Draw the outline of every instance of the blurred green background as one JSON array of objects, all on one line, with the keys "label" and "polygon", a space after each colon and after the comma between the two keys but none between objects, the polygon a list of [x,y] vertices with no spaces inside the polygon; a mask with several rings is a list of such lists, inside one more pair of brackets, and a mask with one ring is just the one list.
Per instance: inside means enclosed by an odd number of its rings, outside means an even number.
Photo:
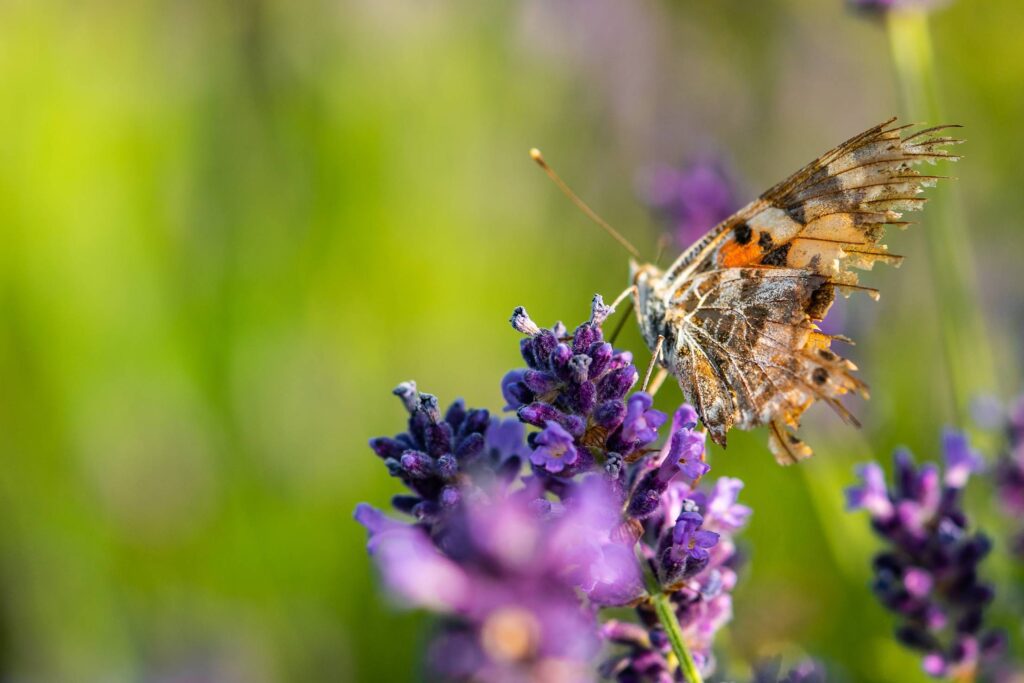
[{"label": "blurred green background", "polygon": [[[501,374],[518,364],[518,336],[505,321],[520,303],[541,323],[581,321],[594,291],[613,298],[627,282],[625,254],[559,195],[526,156],[534,145],[601,214],[651,254],[663,226],[636,197],[638,172],[703,152],[722,155],[744,181],[744,201],[841,140],[900,111],[884,30],[831,0],[717,1],[526,0],[522,2],[419,0],[4,0],[0,7],[0,378],[0,681],[399,681],[423,679],[417,658],[429,626],[423,616],[399,612],[378,592],[351,509],[363,499],[382,506],[398,488],[365,441],[403,429],[403,411],[389,389],[409,377],[441,397],[499,410]],[[853,406],[865,425],[858,433],[816,407],[805,430],[818,456],[798,468],[778,468],[767,453],[764,433],[730,435],[730,450],[713,454],[714,471],[746,480],[743,498],[755,508],[733,626],[722,640],[724,666],[741,677],[746,662],[775,653],[817,655],[846,681],[917,681],[918,662],[890,639],[892,621],[868,595],[868,555],[875,546],[862,517],[843,514],[841,493],[855,463],[907,443],[920,455],[936,455],[939,427],[951,419],[926,251],[929,214],[887,241],[908,263],[863,277],[884,292],[881,302],[851,299],[844,312],[860,343],[852,350],[874,397]],[[1020,154],[1024,149],[1024,3],[959,1],[933,18],[947,116],[967,126],[957,189],[974,249],[989,334],[977,350],[993,349],[1003,396],[1018,388],[1024,297]],[[631,324],[620,343],[648,358]],[[680,398],[671,385],[658,396],[666,409]],[[989,571],[1005,581],[1011,569],[997,558]]]}]

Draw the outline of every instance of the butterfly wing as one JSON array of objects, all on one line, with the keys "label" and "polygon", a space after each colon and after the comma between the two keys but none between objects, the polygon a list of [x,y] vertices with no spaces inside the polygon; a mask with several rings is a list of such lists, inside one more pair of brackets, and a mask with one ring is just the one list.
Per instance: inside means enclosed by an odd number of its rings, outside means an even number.
[{"label": "butterfly wing", "polygon": [[918,172],[919,163],[958,159],[944,148],[959,141],[941,134],[948,126],[909,132],[907,126],[893,126],[894,119],[863,132],[822,156],[723,222],[679,258],[657,284],[669,304],[665,328],[671,328],[674,351],[665,361],[699,411],[713,439],[724,445],[726,432],[733,426],[748,429],[767,423],[771,428],[770,445],[779,462],[791,462],[811,454],[811,450],[792,434],[804,409],[822,399],[847,420],[856,423],[837,398],[850,390],[865,393],[865,386],[851,375],[855,367],[829,349],[832,338],[819,332],[814,323],[825,317],[837,288],[845,292],[862,289],[877,297],[877,291],[860,286],[853,268],[870,269],[877,260],[898,265],[901,259],[879,243],[886,225],[903,225],[900,212],[921,209],[926,199],[917,195],[941,177]]},{"label": "butterfly wing", "polygon": [[727,431],[734,426],[747,430],[766,424],[771,425],[769,445],[779,463],[789,464],[812,454],[809,448],[792,433],[803,411],[817,400],[825,401],[852,425],[858,422],[839,401],[840,396],[852,390],[866,395],[866,386],[852,374],[856,366],[829,350],[830,337],[819,332],[812,321],[821,317],[832,301],[834,286],[827,277],[799,269],[755,266],[712,270],[695,276],[671,302],[668,324],[675,332],[667,359],[669,369],[679,378],[689,401],[696,407],[713,440],[724,445]]}]

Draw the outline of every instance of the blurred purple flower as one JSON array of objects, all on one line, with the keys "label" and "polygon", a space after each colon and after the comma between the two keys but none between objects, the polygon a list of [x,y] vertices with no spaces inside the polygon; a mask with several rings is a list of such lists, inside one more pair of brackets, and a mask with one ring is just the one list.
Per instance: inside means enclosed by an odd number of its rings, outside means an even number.
[{"label": "blurred purple flower", "polygon": [[[726,533],[731,533],[739,530],[746,525],[752,510],[747,506],[737,503],[739,492],[744,486],[743,482],[736,478],[722,477],[717,480],[713,489],[703,506],[706,511],[704,523],[706,527]],[[698,498],[699,505],[702,498]]]},{"label": "blurred purple flower", "polygon": [[[583,524],[578,516],[546,516],[531,509],[526,498],[495,493],[463,504],[432,539],[422,527],[400,523],[363,504],[357,508],[356,517],[369,531],[368,547],[391,593],[407,606],[422,607],[454,617],[432,648],[432,661],[439,674],[450,678],[486,681],[542,680],[546,672],[560,671],[572,680],[591,680],[587,666],[598,650],[597,629],[593,611],[581,606],[566,568],[573,557],[562,541],[567,535],[562,526]],[[620,579],[601,569],[603,578],[615,581]]]},{"label": "blurred purple flower", "polygon": [[884,472],[879,464],[874,462],[869,462],[858,466],[857,473],[862,482],[862,486],[846,488],[847,510],[863,509],[868,511],[874,519],[888,522],[894,514],[894,507],[889,495]]},{"label": "blurred purple flower", "polygon": [[423,529],[388,519],[380,511],[365,504],[356,507],[355,519],[367,529],[369,535],[368,548],[381,572],[383,579],[395,597],[410,605],[447,613],[465,611],[468,607],[471,586],[468,578],[459,566],[439,553]]},{"label": "blurred purple flower", "polygon": [[680,167],[661,165],[650,171],[643,190],[648,204],[664,215],[671,223],[673,235],[679,247],[684,248],[692,244],[718,223],[740,208],[736,197],[735,182],[722,163],[706,157]]},{"label": "blurred purple flower", "polygon": [[[1024,514],[1024,395],[1015,402],[1010,410],[1006,420],[1006,445],[994,468],[994,481],[1001,505],[1007,516],[1014,520],[1019,520]],[[1011,552],[1020,559],[1024,559],[1024,528],[1019,528],[1010,542]]]},{"label": "blurred purple flower", "polygon": [[601,477],[589,477],[574,487],[565,505],[563,517],[551,538],[552,545],[561,549],[559,561],[563,571],[573,585],[583,591],[595,604],[605,606],[621,606],[631,604],[645,593],[640,565],[630,542],[617,536],[616,532],[621,522],[621,504],[610,482]]},{"label": "blurred purple flower", "polygon": [[949,0],[847,0],[847,4],[855,10],[871,14],[883,14],[890,11],[899,10],[932,10],[947,4]]},{"label": "blurred purple flower", "polygon": [[892,485],[887,487],[881,468],[872,462],[859,468],[862,485],[847,489],[848,508],[868,510],[874,530],[887,542],[888,548],[876,556],[874,591],[883,604],[902,618],[895,635],[906,646],[922,652],[922,665],[927,674],[937,677],[966,675],[972,679],[977,668],[1003,647],[1004,638],[1000,632],[983,629],[983,613],[995,594],[991,586],[978,580],[977,567],[992,547],[985,534],[968,532],[969,521],[961,505],[961,494],[971,475],[980,468],[980,458],[971,450],[964,436],[955,432],[944,433],[945,475],[934,463],[916,467],[906,450],[895,453]]},{"label": "blurred purple flower", "polygon": [[755,669],[751,683],[825,683],[826,679],[825,671],[821,664],[812,660],[805,660],[784,674],[781,671],[781,657],[776,659],[761,663]]}]

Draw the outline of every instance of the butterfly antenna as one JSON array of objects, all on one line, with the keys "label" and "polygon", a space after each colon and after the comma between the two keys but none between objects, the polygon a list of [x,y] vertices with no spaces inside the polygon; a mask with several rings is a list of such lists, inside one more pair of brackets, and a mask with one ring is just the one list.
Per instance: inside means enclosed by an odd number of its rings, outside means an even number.
[{"label": "butterfly antenna", "polygon": [[657,254],[653,264],[657,265],[660,261],[673,237],[668,233],[662,233],[658,240],[657,249]]},{"label": "butterfly antenna", "polygon": [[530,156],[544,171],[566,196],[586,215],[594,222],[603,229],[635,258],[640,260],[641,256],[638,250],[623,236],[592,210],[579,196],[574,193],[554,170],[545,161],[539,149],[533,148],[530,152]]}]

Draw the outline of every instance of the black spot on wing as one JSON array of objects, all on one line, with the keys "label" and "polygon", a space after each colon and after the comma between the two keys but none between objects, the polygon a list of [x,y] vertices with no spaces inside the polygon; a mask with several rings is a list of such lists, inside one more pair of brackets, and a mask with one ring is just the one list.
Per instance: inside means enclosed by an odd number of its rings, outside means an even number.
[{"label": "black spot on wing", "polygon": [[813,371],[812,376],[813,381],[817,384],[820,385],[824,384],[828,379],[828,372],[825,368],[819,367]]},{"label": "black spot on wing", "polygon": [[742,222],[733,227],[734,236],[737,243],[741,245],[746,245],[751,241],[752,235],[751,229],[746,222]]},{"label": "black spot on wing", "polygon": [[835,295],[834,286],[829,281],[824,281],[812,292],[807,308],[807,315],[814,320],[819,320],[823,319],[832,303]]},{"label": "black spot on wing", "polygon": [[768,231],[761,231],[758,241],[758,244],[765,253],[771,250],[773,245],[773,240],[771,236]]},{"label": "black spot on wing", "polygon": [[781,267],[785,266],[791,244],[787,243],[767,254],[762,261],[763,264],[768,265]]}]

